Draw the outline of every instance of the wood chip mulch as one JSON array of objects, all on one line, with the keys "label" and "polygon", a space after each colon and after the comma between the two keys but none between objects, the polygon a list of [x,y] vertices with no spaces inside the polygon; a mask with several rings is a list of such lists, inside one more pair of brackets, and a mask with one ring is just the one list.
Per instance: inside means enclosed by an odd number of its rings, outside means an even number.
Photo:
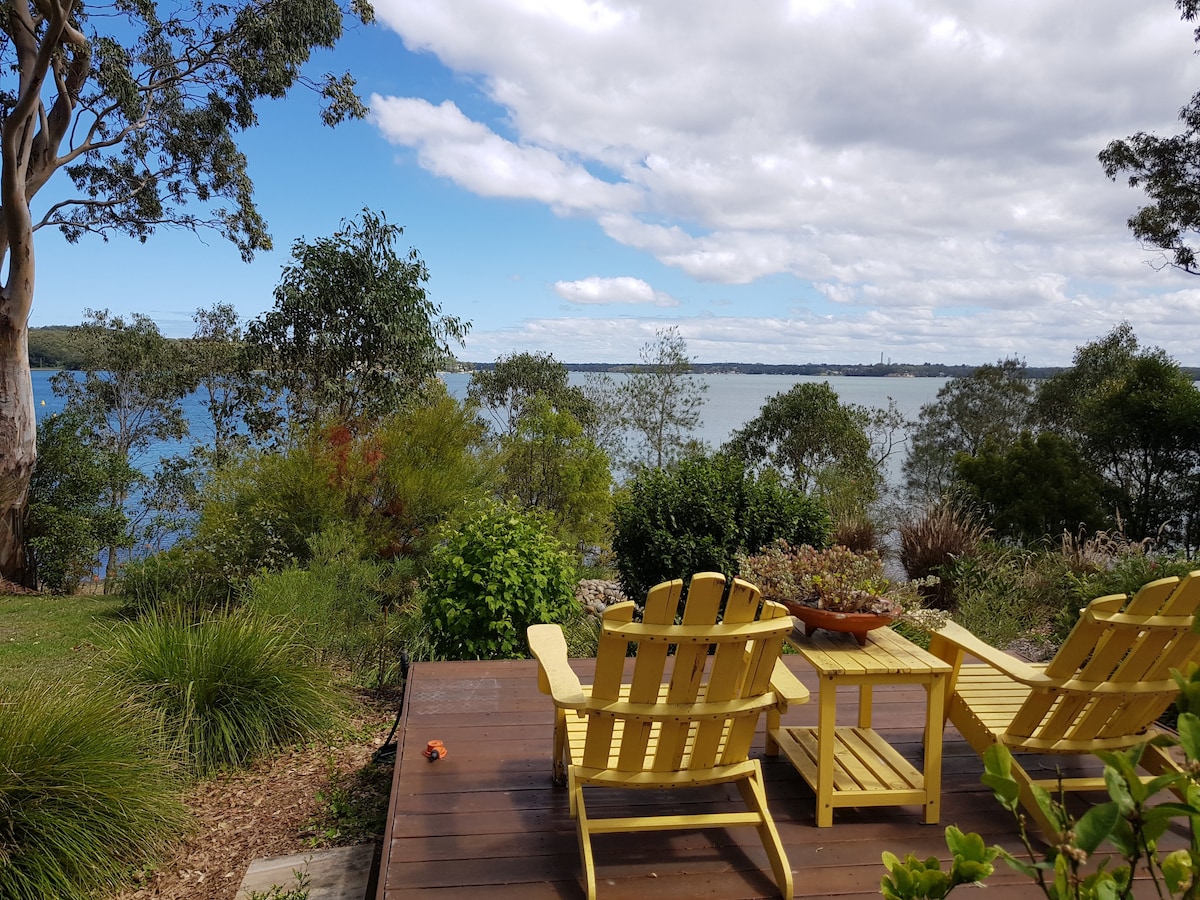
[{"label": "wood chip mulch", "polygon": [[[184,799],[194,817],[194,829],[156,869],[138,875],[135,885],[110,900],[233,900],[249,864],[255,859],[281,856],[324,847],[366,843],[381,836],[392,767],[391,757],[372,765],[372,755],[383,742],[395,714],[396,697],[381,697],[361,698],[351,729],[353,736],[331,744],[287,750],[244,771],[217,776],[195,785]],[[369,812],[346,821],[331,809],[330,797],[337,794],[339,807],[369,808]]]}]

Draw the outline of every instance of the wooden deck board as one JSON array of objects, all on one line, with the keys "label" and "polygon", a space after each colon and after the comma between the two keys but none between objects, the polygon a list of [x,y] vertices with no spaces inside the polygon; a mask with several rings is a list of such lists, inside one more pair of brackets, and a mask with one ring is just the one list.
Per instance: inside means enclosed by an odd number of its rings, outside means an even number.
[{"label": "wooden deck board", "polygon": [[[414,900],[418,898],[583,898],[576,832],[567,807],[567,793],[549,785],[553,706],[537,689],[534,662],[417,663],[411,668],[376,900]],[[768,799],[795,874],[796,897],[878,897],[882,851],[947,858],[942,829],[952,823],[1016,851],[1019,845],[1015,827],[980,782],[982,763],[951,727],[945,735],[941,826],[923,825],[921,807],[838,809],[831,829],[814,827],[815,796],[784,757],[763,757],[764,736],[761,724],[754,754],[762,758]],[[776,896],[768,864],[753,828],[596,836],[598,890],[601,898],[752,898]],[[925,699],[921,688],[896,686],[875,688],[874,727],[909,760],[919,763]],[[728,808],[737,791],[726,785],[701,790],[671,791],[589,791],[588,807],[596,816],[609,809],[658,807],[667,812]],[[991,900],[1042,896],[1022,877],[1002,866],[989,882]],[[1067,757],[1047,757],[1042,769],[1051,776],[1059,764],[1067,775],[1094,773],[1096,766]],[[816,725],[816,702],[795,707],[784,719],[784,725]],[[856,724],[854,692],[839,697],[838,724]],[[816,680],[799,657],[787,656],[785,662],[815,694]],[[427,741],[436,738],[446,743],[447,758],[431,763],[422,756]],[[572,662],[584,679],[591,676],[591,661]]]}]

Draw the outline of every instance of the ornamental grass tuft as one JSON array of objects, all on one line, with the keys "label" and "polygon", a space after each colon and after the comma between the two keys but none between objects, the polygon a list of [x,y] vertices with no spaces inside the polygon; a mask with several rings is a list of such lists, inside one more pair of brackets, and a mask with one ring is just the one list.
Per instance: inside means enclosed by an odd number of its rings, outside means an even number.
[{"label": "ornamental grass tuft", "polygon": [[126,882],[131,868],[153,862],[185,828],[187,820],[176,775],[149,718],[138,707],[112,691],[53,682],[32,682],[5,691],[0,707],[0,896],[9,900],[83,900],[116,889]]},{"label": "ornamental grass tuft", "polygon": [[173,614],[153,615],[121,627],[115,634],[115,649],[109,664],[115,681],[125,689],[138,693],[157,714],[195,775],[205,775],[227,766],[242,766],[280,746],[314,738],[328,730],[336,719],[339,702],[329,671],[311,663],[286,626],[241,612],[192,620]]}]

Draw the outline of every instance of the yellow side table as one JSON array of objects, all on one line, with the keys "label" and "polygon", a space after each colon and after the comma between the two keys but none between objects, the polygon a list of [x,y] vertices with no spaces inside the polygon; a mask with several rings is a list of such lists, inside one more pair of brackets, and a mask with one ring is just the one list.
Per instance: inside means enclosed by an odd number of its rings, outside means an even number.
[{"label": "yellow side table", "polygon": [[[819,675],[818,723],[816,727],[781,727],[778,712],[768,719],[768,755],[782,751],[816,792],[816,826],[832,826],[834,808],[858,806],[924,805],[926,824],[938,823],[940,812],[940,792],[945,694],[951,666],[886,627],[870,632],[864,647],[850,635],[821,631],[805,636],[798,625],[787,640]],[[920,684],[927,688],[927,701],[924,740],[924,772],[918,770],[871,728],[873,685]],[[858,727],[836,725],[837,687],[859,686]]]}]

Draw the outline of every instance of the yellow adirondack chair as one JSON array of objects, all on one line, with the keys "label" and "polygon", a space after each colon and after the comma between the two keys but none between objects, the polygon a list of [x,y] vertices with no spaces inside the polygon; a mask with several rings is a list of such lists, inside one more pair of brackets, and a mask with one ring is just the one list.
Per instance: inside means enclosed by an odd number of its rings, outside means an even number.
[{"label": "yellow adirondack chair", "polygon": [[[1179,692],[1169,670],[1185,670],[1189,662],[1200,662],[1200,636],[1191,629],[1200,598],[1200,570],[1183,579],[1166,578],[1144,585],[1131,601],[1123,594],[1093,599],[1053,659],[1045,665],[1028,664],[990,646],[952,622],[932,635],[930,650],[954,666],[946,715],[980,756],[990,744],[1001,743],[1016,753],[1080,754],[1121,749],[1149,740],[1156,733],[1152,726]],[[1034,779],[1014,758],[1013,777],[1022,785],[1021,803],[1049,839],[1057,834],[1034,800],[1029,786],[1036,783],[1057,797],[1059,778]],[[1166,750],[1148,745],[1140,763],[1152,775],[1179,769]],[[1064,778],[1064,790],[1103,790],[1103,778]],[[979,664],[963,664],[964,653],[983,661]]]},{"label": "yellow adirondack chair", "polygon": [[[597,894],[591,834],[706,828],[740,825],[755,825],[766,850],[782,897],[792,898],[792,873],[766,802],[759,761],[748,756],[760,713],[807,700],[808,691],[778,660],[784,638],[793,624],[782,605],[762,601],[757,587],[735,578],[720,625],[717,620],[726,581],[719,573],[699,573],[691,579],[681,625],[674,624],[683,585],[680,579],[650,589],[641,624],[632,622],[634,603],[624,602],[605,609],[593,684],[584,687],[568,664],[565,641],[558,625],[533,625],[527,631],[531,651],[539,663],[539,687],[555,702],[554,782],[569,784],[571,814],[577,821],[580,848],[589,900]],[[584,786],[657,789],[690,787],[735,782],[749,812],[590,819],[584,800]],[[630,682],[623,679],[630,644],[638,645]],[[668,656],[675,660],[664,684]]]}]

